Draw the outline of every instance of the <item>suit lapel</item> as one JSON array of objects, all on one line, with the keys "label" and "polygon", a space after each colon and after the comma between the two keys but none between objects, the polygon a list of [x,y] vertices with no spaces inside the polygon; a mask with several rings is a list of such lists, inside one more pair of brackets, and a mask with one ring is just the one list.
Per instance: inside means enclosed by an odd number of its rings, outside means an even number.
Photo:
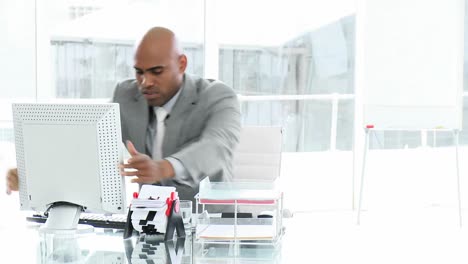
[{"label": "suit lapel", "polygon": [[129,115],[134,119],[129,122],[133,125],[128,128],[131,134],[134,134],[131,138],[135,141],[133,142],[137,150],[142,153],[145,153],[146,138],[147,128],[149,121],[149,114],[148,105],[145,98],[143,96],[137,89],[133,100],[129,102],[131,105],[128,109],[133,112]]},{"label": "suit lapel", "polygon": [[191,111],[196,105],[198,100],[198,93],[196,89],[196,84],[191,75],[185,74],[181,93],[174,106],[170,114],[170,118],[167,119],[166,124],[166,128],[164,137],[163,154],[165,156],[169,155],[175,152],[177,147],[177,143],[180,135],[183,133],[182,128],[187,113]]}]

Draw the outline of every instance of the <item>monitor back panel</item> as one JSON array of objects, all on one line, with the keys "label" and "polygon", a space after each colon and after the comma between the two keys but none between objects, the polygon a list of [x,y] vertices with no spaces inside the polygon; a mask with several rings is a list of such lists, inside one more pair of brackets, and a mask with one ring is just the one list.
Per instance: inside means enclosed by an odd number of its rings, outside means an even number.
[{"label": "monitor back panel", "polygon": [[14,104],[13,107],[18,170],[19,174],[21,209],[45,210],[46,205],[59,201],[65,201],[85,206],[89,211],[100,212],[123,213],[125,208],[125,189],[123,179],[120,175],[118,165],[122,160],[120,148],[121,140],[120,115],[118,104],[31,104]]}]

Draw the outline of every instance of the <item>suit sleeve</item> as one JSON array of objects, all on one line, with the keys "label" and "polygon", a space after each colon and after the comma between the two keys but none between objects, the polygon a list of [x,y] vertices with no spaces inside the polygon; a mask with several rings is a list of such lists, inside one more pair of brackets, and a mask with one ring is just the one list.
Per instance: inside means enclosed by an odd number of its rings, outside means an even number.
[{"label": "suit sleeve", "polygon": [[119,103],[120,111],[121,128],[122,136],[122,140],[125,145],[126,140],[129,140],[129,134],[127,131],[127,127],[126,120],[122,114],[123,110],[121,104],[123,99],[124,99],[129,96],[124,94],[125,93],[124,89],[121,89],[127,85],[128,87],[128,81],[118,82],[114,90],[112,99],[111,100],[112,103]]},{"label": "suit sleeve", "polygon": [[114,87],[113,95],[111,101],[113,103],[119,103],[119,99],[122,97],[121,92],[121,86],[122,82],[118,82],[116,85],[115,89]]},{"label": "suit sleeve", "polygon": [[204,128],[198,141],[192,143],[186,146],[180,151],[170,156],[181,162],[187,170],[193,181],[193,184],[198,184],[205,176],[214,175],[226,167],[231,167],[233,151],[239,140],[241,126],[240,123],[240,113],[239,104],[236,94],[228,87],[223,84],[220,86],[214,86],[210,88],[209,100],[207,100],[207,113]]}]

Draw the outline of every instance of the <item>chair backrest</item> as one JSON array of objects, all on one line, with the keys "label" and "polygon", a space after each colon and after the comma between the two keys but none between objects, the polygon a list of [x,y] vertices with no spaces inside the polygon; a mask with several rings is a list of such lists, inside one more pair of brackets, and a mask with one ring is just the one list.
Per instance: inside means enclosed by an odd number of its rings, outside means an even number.
[{"label": "chair backrest", "polygon": [[282,142],[282,128],[278,126],[246,126],[242,128],[239,144],[234,152],[233,171],[233,181],[274,181],[279,177],[280,173]]}]

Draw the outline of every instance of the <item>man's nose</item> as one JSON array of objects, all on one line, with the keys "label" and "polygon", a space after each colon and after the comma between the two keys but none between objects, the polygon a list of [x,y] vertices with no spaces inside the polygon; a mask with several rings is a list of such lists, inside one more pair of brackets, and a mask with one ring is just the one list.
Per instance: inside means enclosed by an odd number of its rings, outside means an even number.
[{"label": "man's nose", "polygon": [[154,86],[154,78],[153,78],[147,73],[146,73],[142,75],[142,80],[141,85],[144,87],[149,87]]}]

